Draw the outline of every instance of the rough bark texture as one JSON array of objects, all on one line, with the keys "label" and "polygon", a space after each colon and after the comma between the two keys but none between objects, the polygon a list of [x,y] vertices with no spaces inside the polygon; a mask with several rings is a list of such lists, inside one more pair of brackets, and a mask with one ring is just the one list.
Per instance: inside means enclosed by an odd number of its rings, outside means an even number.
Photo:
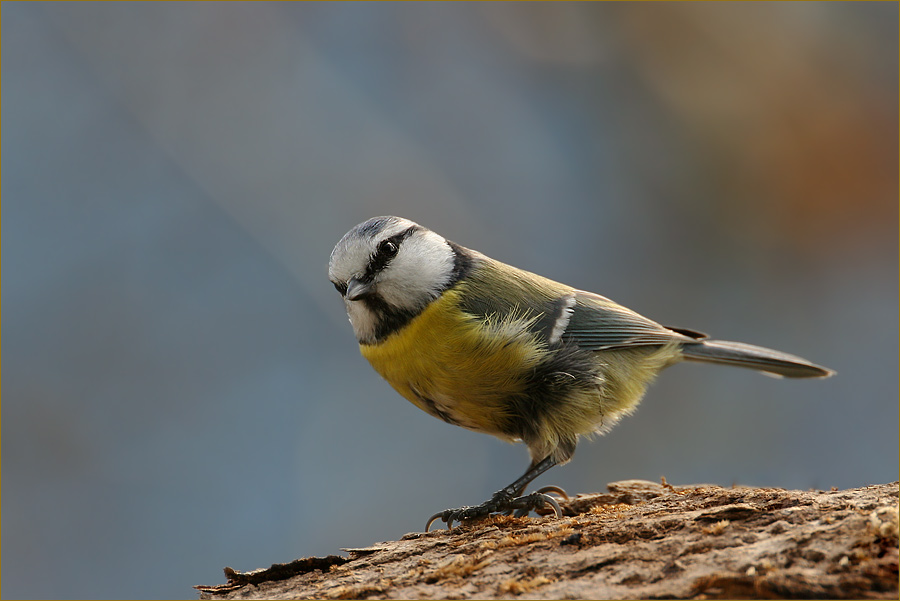
[{"label": "rough bark texture", "polygon": [[245,574],[226,568],[227,585],[197,587],[205,599],[319,598],[324,599],[439,598],[445,599],[562,598],[898,598],[898,483],[827,492],[702,485],[679,486],[640,481],[610,483],[610,494],[581,495],[563,503],[564,518],[517,518],[498,516],[446,530],[407,534],[399,540],[346,550],[350,557],[308,558]]}]

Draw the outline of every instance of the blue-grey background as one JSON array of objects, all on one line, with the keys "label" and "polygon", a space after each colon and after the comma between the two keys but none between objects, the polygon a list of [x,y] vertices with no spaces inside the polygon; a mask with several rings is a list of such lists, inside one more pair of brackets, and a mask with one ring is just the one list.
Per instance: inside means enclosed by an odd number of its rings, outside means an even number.
[{"label": "blue-grey background", "polygon": [[445,507],[478,502],[522,473],[526,450],[445,424],[416,410],[388,387],[360,357],[342,306],[325,273],[331,247],[352,225],[379,214],[403,215],[491,256],[617,300],[659,321],[793,352],[839,370],[826,381],[779,381],[741,370],[692,365],[671,368],[651,389],[639,411],[603,439],[582,443],[573,462],[540,478],[574,493],[600,491],[611,481],[628,478],[801,488],[852,487],[898,479],[897,131],[898,81],[897,3],[502,4],[2,3],[2,288],[3,292],[2,535],[4,597],[192,597],[191,585],[223,583],[222,566],[245,570],[402,536]]}]

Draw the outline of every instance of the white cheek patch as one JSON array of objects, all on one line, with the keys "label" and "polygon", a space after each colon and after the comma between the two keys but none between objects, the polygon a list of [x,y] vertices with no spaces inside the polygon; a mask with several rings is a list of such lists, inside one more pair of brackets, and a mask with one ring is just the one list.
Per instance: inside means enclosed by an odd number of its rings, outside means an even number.
[{"label": "white cheek patch", "polygon": [[378,294],[387,303],[393,306],[409,310],[419,309],[435,298],[448,284],[455,265],[455,256],[452,249],[442,237],[430,231],[426,230],[417,233],[402,242],[397,255],[376,279]]}]

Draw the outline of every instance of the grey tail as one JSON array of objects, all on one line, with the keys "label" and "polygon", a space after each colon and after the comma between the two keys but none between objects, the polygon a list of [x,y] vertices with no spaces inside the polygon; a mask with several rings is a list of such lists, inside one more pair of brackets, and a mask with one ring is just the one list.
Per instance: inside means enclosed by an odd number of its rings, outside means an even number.
[{"label": "grey tail", "polygon": [[833,370],[814,364],[802,358],[775,350],[737,342],[714,340],[698,340],[697,342],[684,344],[682,350],[685,360],[736,366],[758,370],[773,375],[794,378],[807,378],[828,377],[834,374]]}]

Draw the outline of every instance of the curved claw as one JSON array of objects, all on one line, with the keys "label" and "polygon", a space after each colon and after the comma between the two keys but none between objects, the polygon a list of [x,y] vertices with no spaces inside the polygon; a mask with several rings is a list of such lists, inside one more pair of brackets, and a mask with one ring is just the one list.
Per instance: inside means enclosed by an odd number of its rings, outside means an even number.
[{"label": "curved claw", "polygon": [[[429,530],[431,525],[438,519],[443,517],[444,512],[438,512],[429,518],[426,524],[425,532],[427,533]],[[452,528],[451,527],[451,522],[447,522],[448,529]]]},{"label": "curved claw", "polygon": [[539,489],[535,492],[544,494],[549,493],[555,493],[561,497],[562,499],[567,500],[570,498],[564,489],[553,485],[549,485],[551,486],[546,486]]},{"label": "curved claw", "polygon": [[539,509],[546,505],[551,505],[557,518],[563,517],[562,510],[557,501],[552,497],[538,491],[534,493],[512,500],[511,503],[516,510],[515,517],[525,517],[530,511]]},{"label": "curved claw", "polygon": [[[546,495],[542,495],[545,497],[545,501],[553,507],[556,517],[559,518],[563,517],[563,513],[561,508],[557,501],[553,497]],[[547,487],[550,488],[557,488],[555,487]],[[563,490],[563,494],[565,494]]]},{"label": "curved claw", "polygon": [[435,514],[429,518],[426,524],[425,532],[428,532],[432,524],[440,518],[447,526],[448,530],[452,528],[453,522],[475,519],[485,517],[495,513],[512,514],[516,517],[526,516],[530,511],[539,509],[548,504],[552,507],[557,518],[561,518],[563,514],[561,507],[555,498],[543,493],[550,492],[562,495],[562,497],[568,499],[566,493],[560,488],[553,486],[548,486],[534,493],[511,499],[510,494],[500,490],[491,499],[480,505],[446,510]]}]

